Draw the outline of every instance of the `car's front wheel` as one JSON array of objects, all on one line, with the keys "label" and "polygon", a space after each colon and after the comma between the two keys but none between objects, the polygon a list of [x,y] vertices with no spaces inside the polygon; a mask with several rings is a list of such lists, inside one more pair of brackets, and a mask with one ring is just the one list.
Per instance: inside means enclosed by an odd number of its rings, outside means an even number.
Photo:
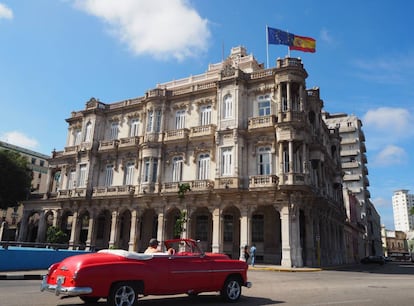
[{"label": "car's front wheel", "polygon": [[137,304],[138,294],[138,292],[136,288],[133,283],[129,282],[119,282],[121,283],[114,284],[111,290],[110,294],[108,298],[108,305],[113,306],[133,306]]},{"label": "car's front wheel", "polygon": [[221,295],[224,299],[225,300],[229,302],[235,302],[240,298],[241,294],[241,286],[237,278],[233,276],[230,276],[225,282],[223,287],[221,291]]}]

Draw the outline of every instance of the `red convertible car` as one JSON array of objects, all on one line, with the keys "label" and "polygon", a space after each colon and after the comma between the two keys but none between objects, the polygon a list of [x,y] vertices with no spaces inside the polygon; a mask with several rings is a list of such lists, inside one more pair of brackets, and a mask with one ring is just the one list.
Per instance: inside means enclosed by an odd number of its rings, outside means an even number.
[{"label": "red convertible car", "polygon": [[223,254],[202,252],[195,241],[190,239],[176,239],[165,241],[164,246],[170,252],[147,254],[139,253],[116,249],[112,250],[102,250],[98,252],[69,257],[58,263],[53,264],[49,269],[47,275],[42,278],[41,291],[47,291],[68,296],[78,296],[86,303],[93,303],[102,298],[107,299],[108,305],[121,306],[129,306],[136,305],[139,295],[162,295],[181,294],[196,295],[202,292],[219,292],[224,299],[230,302],[235,302],[240,298],[242,285],[251,288],[251,283],[247,281],[247,264],[243,261],[231,259]]}]

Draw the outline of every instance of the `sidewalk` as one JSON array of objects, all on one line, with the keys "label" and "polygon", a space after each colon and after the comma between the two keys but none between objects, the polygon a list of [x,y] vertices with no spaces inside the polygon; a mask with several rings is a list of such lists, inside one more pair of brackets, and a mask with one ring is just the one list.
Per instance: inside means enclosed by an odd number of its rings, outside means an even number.
[{"label": "sidewalk", "polygon": [[[47,274],[47,270],[27,270],[23,271],[5,271],[0,272],[0,280],[41,280],[43,276]],[[264,265],[258,264],[253,267],[249,266],[249,271],[262,271],[285,272],[314,272],[321,271],[321,268],[309,268],[305,267],[301,268],[288,268],[276,265]]]}]

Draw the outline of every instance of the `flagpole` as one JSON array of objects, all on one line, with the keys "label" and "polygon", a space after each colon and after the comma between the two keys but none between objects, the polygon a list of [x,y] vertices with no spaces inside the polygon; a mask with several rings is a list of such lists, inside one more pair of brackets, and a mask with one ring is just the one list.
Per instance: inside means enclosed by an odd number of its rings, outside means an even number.
[{"label": "flagpole", "polygon": [[268,70],[269,66],[269,57],[268,44],[269,46],[268,41],[268,25],[266,25],[266,52],[267,56],[266,67]]}]

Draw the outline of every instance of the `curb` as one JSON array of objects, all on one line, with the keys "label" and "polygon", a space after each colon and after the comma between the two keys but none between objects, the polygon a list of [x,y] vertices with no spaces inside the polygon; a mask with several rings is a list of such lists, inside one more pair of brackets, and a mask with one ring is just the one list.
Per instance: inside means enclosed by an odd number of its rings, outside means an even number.
[{"label": "curb", "polygon": [[323,270],[324,269],[318,268],[292,268],[272,267],[253,267],[249,266],[248,270],[263,271],[283,272],[318,272]]},{"label": "curb", "polygon": [[38,274],[37,275],[33,274],[0,274],[0,280],[40,280],[42,279],[42,275]]}]

